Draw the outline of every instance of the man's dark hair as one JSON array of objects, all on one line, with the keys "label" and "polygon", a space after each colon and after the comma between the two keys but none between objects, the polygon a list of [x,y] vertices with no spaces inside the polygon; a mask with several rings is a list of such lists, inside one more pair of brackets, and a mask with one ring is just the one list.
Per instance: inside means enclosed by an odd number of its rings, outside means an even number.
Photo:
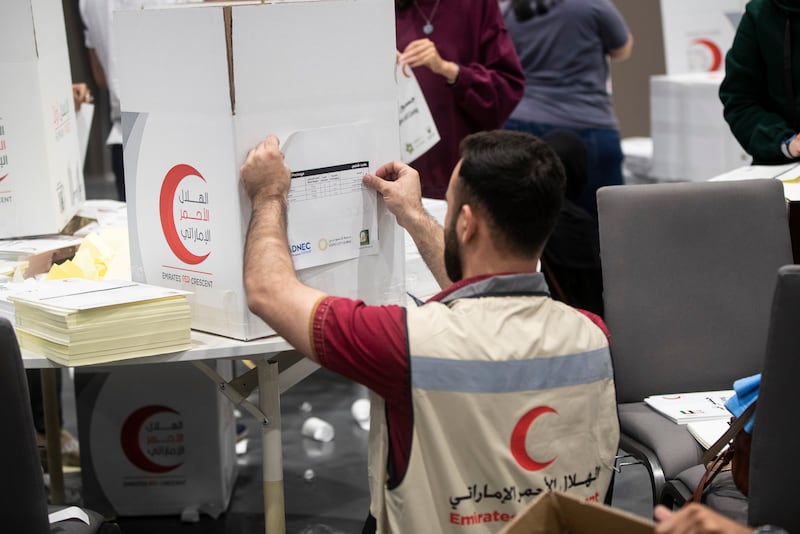
[{"label": "man's dark hair", "polygon": [[546,15],[553,6],[562,1],[563,0],[552,0],[548,1],[544,0],[511,0],[511,9],[514,11],[515,17],[519,22],[524,22],[538,15]]},{"label": "man's dark hair", "polygon": [[405,9],[409,7],[413,4],[413,0],[395,0],[395,6],[396,10],[401,10]]},{"label": "man's dark hair", "polygon": [[459,185],[454,192],[455,214],[464,203],[485,214],[496,237],[498,246],[516,256],[531,257],[540,253],[555,223],[561,207],[565,177],[564,170],[558,157],[546,143],[533,135],[517,131],[497,130],[469,135],[461,143],[462,160]]}]

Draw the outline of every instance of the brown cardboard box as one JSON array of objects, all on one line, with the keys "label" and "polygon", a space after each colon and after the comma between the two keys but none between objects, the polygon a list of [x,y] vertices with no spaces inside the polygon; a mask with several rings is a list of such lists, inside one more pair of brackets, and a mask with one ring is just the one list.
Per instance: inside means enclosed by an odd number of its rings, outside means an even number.
[{"label": "brown cardboard box", "polygon": [[74,256],[81,242],[81,238],[59,235],[50,235],[37,238],[0,240],[0,259],[15,261],[27,261],[28,265],[24,273],[24,279],[40,274],[48,272],[54,263],[59,263]]},{"label": "brown cardboard box", "polygon": [[604,505],[584,501],[563,492],[547,492],[538,496],[524,512],[519,515],[500,532],[503,534],[652,534],[654,530],[654,523],[627,512]]}]

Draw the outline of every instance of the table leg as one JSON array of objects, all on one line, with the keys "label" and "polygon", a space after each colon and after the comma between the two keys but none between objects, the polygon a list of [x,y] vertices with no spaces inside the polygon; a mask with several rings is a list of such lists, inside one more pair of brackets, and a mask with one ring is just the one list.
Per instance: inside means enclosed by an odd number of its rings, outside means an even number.
[{"label": "table leg", "polygon": [[50,495],[51,503],[60,505],[65,503],[63,468],[61,449],[61,430],[59,418],[59,406],[60,402],[57,385],[56,373],[61,372],[61,369],[53,368],[41,368],[41,377],[42,396],[44,408],[47,462],[50,479]]},{"label": "table leg", "polygon": [[279,370],[277,362],[262,361],[258,363],[259,402],[261,410],[266,417],[269,423],[262,426],[262,456],[265,528],[266,534],[285,534],[285,508],[282,457],[282,446],[279,379]]}]

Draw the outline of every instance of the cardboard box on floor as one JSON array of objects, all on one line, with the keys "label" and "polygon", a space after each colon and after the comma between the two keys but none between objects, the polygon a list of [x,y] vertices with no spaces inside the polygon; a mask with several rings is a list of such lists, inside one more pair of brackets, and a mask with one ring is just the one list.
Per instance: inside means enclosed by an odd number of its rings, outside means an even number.
[{"label": "cardboard box on floor", "polygon": [[502,530],[502,534],[652,534],[654,530],[654,523],[624,511],[596,503],[586,502],[563,492],[548,492],[540,495],[520,514]]},{"label": "cardboard box on floor", "polygon": [[[108,516],[176,515],[197,512],[216,517],[227,509],[237,474],[235,446],[235,420],[231,403],[218,390],[216,385],[190,363],[168,364],[79,369],[74,373],[81,459],[82,498],[86,506]],[[224,378],[232,379],[232,362],[220,360],[212,364]]]},{"label": "cardboard box on floor", "polygon": [[[394,75],[395,53],[394,5],[384,0],[329,0],[317,2],[287,1],[270,4],[217,2],[115,13],[114,27],[119,59],[127,194],[133,279],[192,291],[193,328],[244,340],[270,335],[273,331],[248,311],[243,286],[243,250],[250,213],[249,201],[240,184],[239,169],[249,151],[270,132],[279,135],[293,171],[356,161],[373,171],[385,162],[399,158],[398,108]],[[361,298],[371,304],[404,303],[403,233],[374,193],[361,190],[360,179],[354,185],[377,210],[377,223],[372,232],[361,232],[360,241],[372,247],[370,254],[300,270],[300,280],[329,294]],[[359,240],[359,235],[324,235],[325,224],[315,225],[316,236],[302,237],[290,244],[301,253],[335,253],[337,245]],[[319,152],[341,154],[341,161],[317,161]],[[295,231],[290,193],[289,234]],[[290,162],[287,138],[298,156]],[[310,149],[302,144],[319,132]],[[333,215],[354,217],[352,211],[343,210]],[[182,199],[196,203],[188,211]],[[295,266],[307,257],[295,256]]]},{"label": "cardboard box on floor", "polygon": [[71,78],[62,5],[61,0],[17,0],[3,3],[0,9],[0,69],[2,81],[0,100],[0,239],[58,233],[77,211],[85,198],[84,186],[71,84]]}]

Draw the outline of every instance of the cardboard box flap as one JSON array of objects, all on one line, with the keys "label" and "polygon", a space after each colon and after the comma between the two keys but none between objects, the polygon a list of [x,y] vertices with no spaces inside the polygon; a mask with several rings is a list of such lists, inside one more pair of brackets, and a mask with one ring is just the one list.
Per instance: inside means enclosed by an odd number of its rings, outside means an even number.
[{"label": "cardboard box flap", "polygon": [[[387,34],[385,28],[394,28],[393,11],[386,9],[381,0],[356,2],[341,0],[328,0],[317,2],[283,2],[265,6],[238,6],[233,8],[233,64],[235,72],[237,114],[254,112],[275,108],[274,102],[280,102],[282,108],[293,110],[313,110],[312,115],[316,119],[308,126],[319,125],[320,114],[343,105],[352,109],[354,103],[364,102],[364,109],[385,96],[396,101],[396,87],[394,83],[395,51],[396,45],[393,33]],[[359,61],[343,56],[342,50],[360,50]],[[281,73],[281,78],[263,84],[265,73]],[[382,74],[372,71],[374,64],[386,69]],[[370,116],[356,116],[353,120],[374,118]],[[302,122],[295,120],[297,127],[307,127]],[[338,119],[326,123],[330,125],[343,122]]]},{"label": "cardboard box flap", "polygon": [[[140,11],[117,11],[114,20],[114,30],[120,42],[136,42],[136,48],[122,47],[120,51],[120,96],[124,111],[161,111],[173,113],[200,112],[206,114],[231,113],[226,38],[223,8],[215,5],[202,9],[151,9]],[[159,57],[159,62],[138,61],[137,57]],[[170,91],[161,91],[165,85],[172,87]]]},{"label": "cardboard box flap", "polygon": [[230,100],[231,106],[231,114],[235,115],[236,111],[235,104],[235,87],[233,61],[233,50],[232,27],[232,11],[230,7],[224,7],[223,10],[224,28],[225,32],[227,56],[228,78]]},{"label": "cardboard box flap", "polygon": [[617,534],[621,533],[632,534],[653,534],[655,528],[653,523],[630,513],[604,505],[584,501],[563,492],[548,492],[537,497],[525,511],[519,515],[503,530],[501,534]]},{"label": "cardboard box flap", "polygon": [[27,1],[5,1],[2,6],[2,12],[0,16],[0,62],[24,62],[37,60],[38,55],[33,19],[33,5]]},{"label": "cardboard box flap", "polygon": [[[36,54],[39,59],[52,58],[60,61],[65,59],[67,49],[66,34],[64,29],[65,23],[61,2],[57,0],[31,0],[32,13],[36,23],[34,27],[34,35]],[[30,3],[26,0],[25,4]]]}]

